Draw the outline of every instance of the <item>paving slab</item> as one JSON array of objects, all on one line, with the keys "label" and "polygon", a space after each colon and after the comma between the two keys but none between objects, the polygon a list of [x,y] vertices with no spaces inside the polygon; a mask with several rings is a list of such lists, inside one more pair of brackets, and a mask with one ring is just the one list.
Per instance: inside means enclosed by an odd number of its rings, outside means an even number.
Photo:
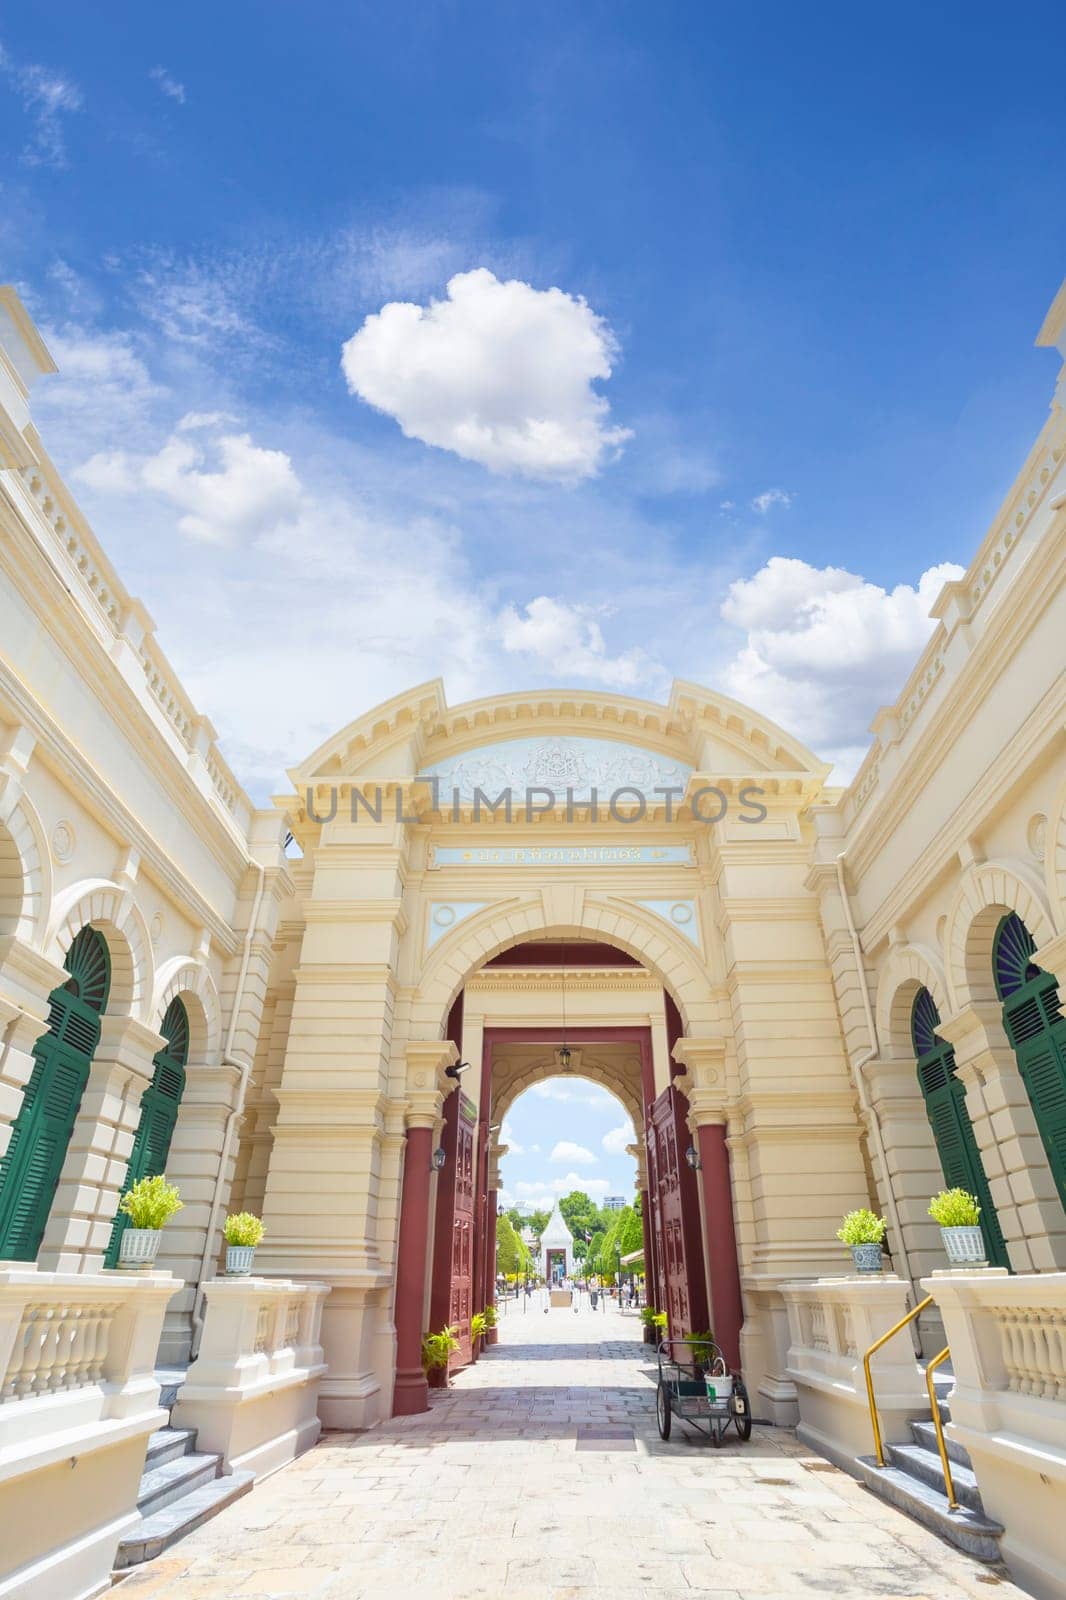
[{"label": "paving slab", "polygon": [[756,1426],[748,1445],[732,1437],[717,1451],[676,1423],[669,1443],[659,1440],[654,1413],[655,1363],[634,1315],[591,1309],[543,1311],[511,1304],[500,1312],[500,1339],[446,1391],[433,1391],[431,1411],[363,1431],[326,1431],[315,1448],[117,1586],[135,1600],[267,1600],[299,1594],[311,1600],[350,1600],[415,1595],[421,1600],[635,1600],[653,1591],[658,1600],[780,1600],[831,1593],[835,1600],[983,1600],[993,1584],[1000,1600],[1024,1600],[1005,1572],[953,1549],[800,1444],[791,1431]]}]

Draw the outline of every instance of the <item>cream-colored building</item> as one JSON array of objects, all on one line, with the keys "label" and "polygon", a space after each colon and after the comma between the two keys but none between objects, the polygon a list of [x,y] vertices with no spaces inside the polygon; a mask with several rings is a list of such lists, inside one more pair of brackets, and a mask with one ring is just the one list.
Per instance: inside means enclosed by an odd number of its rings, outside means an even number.
[{"label": "cream-colored building", "polygon": [[[878,713],[871,752],[847,789],[829,786],[827,766],[784,729],[714,690],[678,680],[665,705],[594,691],[528,691],[452,707],[435,681],[362,715],[295,766],[271,810],[252,806],[168,664],[143,604],[129,595],[50,460],[31,420],[30,389],[54,367],[14,291],[2,290],[0,314],[0,1255],[22,1264],[0,1282],[0,1368],[25,1357],[29,1274],[73,1306],[79,1278],[107,1287],[118,1198],[131,1173],[166,1169],[186,1203],[164,1234],[158,1266],[174,1275],[159,1355],[179,1365],[199,1347],[225,1212],[249,1208],[267,1223],[256,1272],[323,1286],[319,1414],[324,1424],[361,1427],[425,1404],[420,1335],[491,1302],[500,1126],[518,1093],[563,1070],[604,1083],[633,1117],[649,1280],[676,1333],[710,1326],[745,1377],[755,1414],[786,1426],[802,1417],[796,1326],[785,1288],[846,1270],[835,1232],[843,1211],[869,1203],[887,1216],[892,1268],[907,1295],[944,1264],[927,1198],[947,1180],[981,1193],[988,1256],[1025,1282],[1041,1274],[1060,1321],[1066,1297],[1066,1033],[1055,986],[1066,980],[1066,462],[1066,397],[1061,382],[1047,421],[965,576],[937,598],[935,631],[897,702]],[[1053,1371],[1042,1400],[1066,1407],[1061,1335],[1038,1358]],[[1038,342],[1066,352],[1066,290],[1051,309]],[[11,1482],[50,1470],[20,1430]],[[294,1313],[287,1344],[316,1375],[315,1340]],[[25,1404],[16,1384],[0,1398],[0,1463],[6,1408]],[[28,1583],[41,1577],[32,1551],[18,1565]]]}]

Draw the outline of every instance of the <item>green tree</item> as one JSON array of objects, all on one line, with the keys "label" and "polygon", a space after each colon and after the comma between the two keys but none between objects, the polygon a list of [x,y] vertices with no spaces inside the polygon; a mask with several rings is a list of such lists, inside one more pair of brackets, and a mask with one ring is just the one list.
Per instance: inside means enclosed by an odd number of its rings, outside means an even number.
[{"label": "green tree", "polygon": [[506,1275],[513,1275],[523,1273],[530,1260],[529,1252],[512,1224],[509,1214],[500,1214],[497,1220],[497,1270]]},{"label": "green tree", "polygon": [[539,1239],[543,1233],[550,1219],[550,1211],[539,1209],[533,1211],[526,1220]]}]

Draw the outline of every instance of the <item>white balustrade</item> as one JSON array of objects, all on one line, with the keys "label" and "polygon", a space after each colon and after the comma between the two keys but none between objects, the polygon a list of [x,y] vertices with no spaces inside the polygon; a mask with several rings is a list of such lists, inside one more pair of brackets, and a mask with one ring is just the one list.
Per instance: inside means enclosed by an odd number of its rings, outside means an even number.
[{"label": "white balustrade", "polygon": [[936,1273],[922,1283],[942,1312],[955,1382],[950,1398],[951,1421],[947,1432],[969,1451],[986,1512],[1005,1526],[1001,1552],[1018,1581],[1042,1600],[1066,1594],[1066,1531],[1061,1510],[1066,1503],[1066,1272],[1010,1275],[1002,1268],[979,1271]]},{"label": "white balustrade", "polygon": [[0,1263],[0,1528],[0,1592],[9,1600],[63,1600],[69,1595],[101,1592],[107,1587],[118,1541],[137,1520],[136,1502],[148,1435],[166,1421],[153,1368],[167,1302],[183,1285],[168,1273],[106,1272],[80,1274],[39,1271],[33,1264]]},{"label": "white balustrade", "polygon": [[[909,1283],[893,1275],[881,1274],[788,1283],[781,1288],[789,1319],[790,1341],[787,1374],[796,1386],[800,1417],[797,1436],[847,1470],[854,1472],[856,1456],[872,1454],[874,1447],[863,1366],[864,1351],[907,1313],[913,1303]],[[891,1443],[909,1438],[908,1420],[927,1411],[928,1401],[922,1373],[915,1358],[910,1329],[905,1328],[873,1357],[871,1364],[883,1437]]]},{"label": "white balustrade", "polygon": [[322,1309],[328,1285],[251,1277],[220,1278],[205,1285],[205,1321],[200,1350],[180,1390],[173,1414],[175,1425],[197,1427],[201,1448],[221,1452],[228,1470],[253,1470],[259,1477],[280,1467],[314,1443],[321,1430],[317,1409],[319,1380],[326,1370],[320,1340]]}]

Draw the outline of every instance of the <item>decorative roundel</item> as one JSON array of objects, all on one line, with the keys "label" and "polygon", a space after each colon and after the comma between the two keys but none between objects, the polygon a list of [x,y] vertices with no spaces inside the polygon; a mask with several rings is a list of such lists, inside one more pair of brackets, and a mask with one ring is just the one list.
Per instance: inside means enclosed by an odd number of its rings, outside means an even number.
[{"label": "decorative roundel", "polygon": [[76,844],[76,837],[72,824],[65,820],[57,823],[53,830],[51,839],[52,851],[55,859],[60,863],[64,863],[70,860],[75,852]]},{"label": "decorative roundel", "polygon": [[433,915],[433,922],[439,927],[447,927],[453,924],[456,917],[454,906],[443,904],[434,908]]},{"label": "decorative roundel", "polygon": [[1047,834],[1047,817],[1042,813],[1037,813],[1029,821],[1026,834],[1028,847],[1035,860],[1042,862],[1045,858]]},{"label": "decorative roundel", "polygon": [[691,905],[683,902],[673,904],[670,911],[671,919],[677,924],[682,925],[691,921],[693,913]]},{"label": "decorative roundel", "polygon": [[165,924],[163,915],[161,911],[156,911],[151,920],[149,929],[151,941],[154,945],[158,945],[163,935]]}]

